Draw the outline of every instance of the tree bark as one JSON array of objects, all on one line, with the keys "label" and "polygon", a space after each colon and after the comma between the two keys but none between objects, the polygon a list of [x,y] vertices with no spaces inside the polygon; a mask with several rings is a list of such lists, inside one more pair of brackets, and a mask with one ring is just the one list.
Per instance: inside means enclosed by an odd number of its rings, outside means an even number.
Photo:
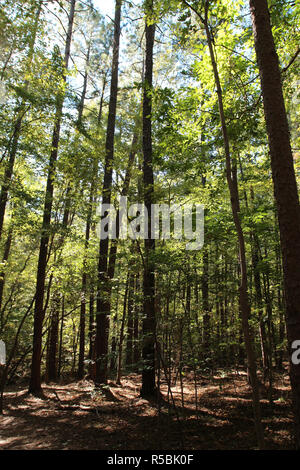
[{"label": "tree bark", "polygon": [[[108,275],[108,261],[109,239],[100,239],[97,287],[96,318],[96,373],[95,384],[104,384],[107,382],[108,360],[109,318],[111,308],[109,290],[110,292],[110,281]],[[122,0],[116,0],[115,8],[113,52],[110,95],[106,137],[104,178],[102,192],[102,204],[110,204],[111,200],[113,164],[114,156],[114,142],[118,85],[119,47],[120,36],[121,8]]]},{"label": "tree bark", "polygon": [[[300,213],[298,193],[293,162],[288,123],[282,89],[281,77],[278,58],[273,38],[267,0],[250,0],[250,4],[256,53],[260,76],[263,98],[265,118],[269,144],[274,192],[277,207],[283,265],[287,330],[289,354],[291,359],[293,341],[300,339]],[[295,419],[295,433],[296,447],[300,449],[300,365],[293,364],[290,360],[290,373],[293,401],[293,408]]]},{"label": "tree bark", "polygon": [[[155,396],[156,392],[155,387],[155,348],[156,326],[155,303],[155,287],[154,264],[153,257],[155,250],[155,240],[151,238],[151,206],[154,202],[154,181],[152,159],[152,98],[153,66],[153,51],[155,32],[155,24],[148,24],[148,19],[147,17],[145,29],[146,43],[145,68],[143,100],[143,173],[144,195],[144,203],[148,213],[148,237],[144,241],[145,254],[144,257],[144,269],[143,292],[144,296],[143,311],[144,315],[143,324],[143,340],[142,355],[143,363],[141,397],[148,397]],[[151,16],[153,8],[153,0],[145,1],[146,7]]]},{"label": "tree bark", "polygon": [[[90,190],[86,223],[85,236],[85,241],[83,265],[81,292],[80,320],[79,331],[79,350],[78,369],[77,373],[78,379],[82,379],[84,375],[84,366],[85,344],[85,334],[86,312],[87,280],[88,282],[87,266],[87,262],[86,258],[89,245],[91,223],[93,211],[93,203],[98,167],[98,161],[94,157],[93,162],[92,179],[90,185]],[[89,43],[86,60],[86,69],[84,77],[83,87],[80,102],[78,109],[78,115],[77,124],[80,129],[82,125],[82,118],[86,96],[88,79],[88,71],[90,56],[91,43]]]},{"label": "tree bark", "polygon": [[135,370],[138,370],[140,357],[139,338],[139,329],[140,307],[140,280],[139,275],[138,273],[136,277],[135,290],[135,299],[134,320],[134,328],[133,335],[134,333],[133,355],[133,361]]},{"label": "tree bark", "polygon": [[[56,109],[49,164],[46,188],[40,246],[38,262],[36,288],[36,296],[34,314],[33,352],[32,356],[30,381],[29,388],[29,393],[38,394],[42,393],[41,382],[41,364],[42,342],[42,331],[44,316],[44,292],[46,275],[47,257],[50,232],[51,216],[54,192],[54,180],[60,135],[60,131],[64,98],[63,94],[58,94],[56,101]],[[64,64],[67,71],[68,65],[69,60],[72,35],[76,0],[71,0],[65,50]],[[66,81],[65,73],[62,80]]]}]

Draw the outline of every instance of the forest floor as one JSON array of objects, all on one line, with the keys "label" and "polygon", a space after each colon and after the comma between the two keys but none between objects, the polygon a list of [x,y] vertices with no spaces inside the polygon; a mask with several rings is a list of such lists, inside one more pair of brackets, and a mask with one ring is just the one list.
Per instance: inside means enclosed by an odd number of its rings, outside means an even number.
[{"label": "forest floor", "polygon": [[[45,449],[114,450],[237,450],[257,448],[252,416],[251,394],[245,371],[230,371],[217,372],[213,377],[201,377],[198,386],[198,409],[196,413],[194,382],[186,376],[184,386],[184,409],[181,405],[181,391],[179,382],[171,389],[176,408],[167,405],[167,384],[162,382],[161,391],[164,398],[159,411],[157,404],[149,402],[139,397],[141,375],[130,374],[122,379],[122,386],[116,386],[112,381],[103,391],[95,390],[92,383],[86,380],[62,384],[43,385],[45,398],[41,399],[28,395],[26,385],[21,385],[8,387],[5,394],[4,415],[0,417],[0,449],[15,450]],[[284,374],[276,377],[274,392],[274,402],[270,404],[266,396],[266,391],[262,388],[262,405],[263,421],[268,449],[292,449],[292,420],[288,376]]]}]

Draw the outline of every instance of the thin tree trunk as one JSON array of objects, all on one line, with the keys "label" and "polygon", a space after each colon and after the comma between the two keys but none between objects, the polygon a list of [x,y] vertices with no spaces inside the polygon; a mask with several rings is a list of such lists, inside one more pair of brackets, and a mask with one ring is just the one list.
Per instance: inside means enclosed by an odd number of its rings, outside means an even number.
[{"label": "thin tree trunk", "polygon": [[[138,136],[136,132],[134,132],[126,170],[124,181],[121,193],[123,197],[127,196],[130,184],[132,169],[133,164],[137,149],[136,146],[137,146]],[[118,208],[116,216],[116,239],[111,241],[109,256],[108,276],[111,281],[114,276],[118,245],[119,233],[119,218],[120,214]]]},{"label": "thin tree trunk", "polygon": [[124,300],[123,309],[120,332],[119,340],[118,355],[117,376],[116,383],[120,385],[121,384],[122,366],[122,355],[123,349],[124,335],[125,325],[127,306],[129,283],[130,274],[128,273],[126,281]]},{"label": "thin tree trunk", "polygon": [[[29,388],[29,393],[36,394],[40,394],[42,390],[41,385],[41,363],[42,341],[42,331],[44,316],[44,306],[43,308],[48,247],[50,235],[51,213],[52,209],[54,190],[54,182],[55,170],[58,153],[58,148],[60,136],[60,131],[64,98],[63,94],[58,94],[56,101],[56,110],[54,128],[53,132],[46,188],[42,229],[37,272],[36,291],[36,295],[34,315],[33,351],[32,355],[31,372]],[[75,7],[76,0],[71,0],[67,35],[66,39],[64,64],[66,69],[68,69],[74,17]],[[63,80],[66,81],[66,76],[63,74]]]},{"label": "thin tree trunk", "polygon": [[[58,287],[60,279],[56,279],[54,291],[52,295],[52,306],[50,318],[49,341],[49,348],[47,348],[46,374],[47,380],[55,382],[57,379],[57,357],[59,318],[59,310],[61,295],[61,293]],[[62,232],[58,240],[57,245],[60,250],[62,250],[67,228],[69,223],[70,208],[71,202],[70,191],[71,189],[69,183],[67,186],[62,225]],[[50,275],[51,283],[49,281],[47,297],[50,297],[51,286],[52,282],[53,274]],[[47,300],[44,309],[44,316],[46,313],[48,304]],[[54,255],[54,262],[56,259],[56,252]],[[49,252],[48,257],[49,259]]]},{"label": "thin tree trunk", "polygon": [[85,271],[85,266],[83,267],[84,271],[82,276],[81,297],[80,315],[79,334],[79,349],[78,370],[77,375],[79,380],[83,378],[84,374],[84,365],[85,343],[85,328],[86,306],[86,302],[87,280],[87,275]]},{"label": "thin tree trunk", "polygon": [[86,96],[88,81],[88,75],[90,56],[91,42],[89,42],[86,59],[85,68],[84,78],[83,83],[83,87],[79,104],[78,109],[77,127],[80,129],[82,125],[82,119],[84,107]]},{"label": "thin tree trunk", "polygon": [[49,349],[47,355],[47,371],[46,375],[49,382],[55,382],[57,379],[57,357],[58,337],[59,315],[60,302],[61,298],[60,294],[56,289],[53,294],[52,303],[50,323],[49,336]]},{"label": "thin tree trunk", "polygon": [[136,277],[135,298],[134,320],[134,334],[133,355],[133,359],[134,367],[137,371],[138,369],[138,365],[140,358],[139,337],[139,329],[140,307],[140,302],[139,298],[140,294],[140,280],[139,275],[138,273]]},{"label": "thin tree trunk", "polygon": [[204,353],[207,359],[210,354],[210,323],[209,306],[209,302],[208,271],[209,266],[208,255],[208,249],[204,247],[203,250],[203,272],[201,282],[202,296],[203,318],[203,343]]},{"label": "thin tree trunk", "polygon": [[107,70],[104,75],[103,80],[102,89],[100,99],[99,108],[97,120],[97,125],[99,129],[100,124],[101,124],[103,108],[104,99],[104,95],[107,82]]},{"label": "thin tree trunk", "polygon": [[59,345],[58,362],[57,374],[57,378],[60,379],[61,375],[62,363],[63,341],[64,318],[65,314],[65,299],[63,295],[62,298],[61,307],[62,313],[60,329]]},{"label": "thin tree trunk", "polygon": [[[86,222],[85,239],[85,243],[83,265],[81,293],[80,321],[79,330],[79,350],[78,369],[77,373],[78,379],[82,379],[84,375],[84,366],[85,344],[86,302],[88,273],[87,275],[87,262],[86,258],[89,245],[91,224],[93,209],[93,203],[97,173],[98,162],[94,157],[93,162],[93,172],[90,190],[88,210]],[[85,72],[82,92],[80,102],[78,109],[78,117],[77,122],[79,129],[82,125],[82,118],[86,96],[88,79],[88,71],[90,56],[91,43],[89,43],[86,60],[86,68]]]}]

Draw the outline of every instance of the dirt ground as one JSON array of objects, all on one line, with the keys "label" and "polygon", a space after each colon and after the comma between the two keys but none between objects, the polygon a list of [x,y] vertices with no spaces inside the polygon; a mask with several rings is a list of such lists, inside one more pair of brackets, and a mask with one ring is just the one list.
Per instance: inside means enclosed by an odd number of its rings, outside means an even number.
[{"label": "dirt ground", "polygon": [[[41,399],[28,395],[26,384],[8,388],[5,394],[4,415],[0,417],[0,449],[13,450],[49,449],[76,450],[237,450],[257,448],[252,416],[251,392],[246,380],[245,372],[230,371],[208,378],[202,377],[197,385],[198,405],[196,411],[195,400],[195,390],[193,381],[185,377],[184,392],[184,408],[182,408],[180,387],[178,382],[172,389],[173,400],[177,407],[172,406],[172,397],[168,407],[167,392],[167,384],[163,382],[161,389],[163,400],[160,406],[140,398],[139,393],[141,376],[132,373],[122,379],[122,386],[117,386],[112,382],[103,390],[95,390],[92,382],[86,381],[58,384],[43,385],[45,398]],[[262,388],[262,404],[263,422],[268,449],[292,449],[292,417],[291,413],[288,376],[277,377],[273,404],[269,403]]]}]

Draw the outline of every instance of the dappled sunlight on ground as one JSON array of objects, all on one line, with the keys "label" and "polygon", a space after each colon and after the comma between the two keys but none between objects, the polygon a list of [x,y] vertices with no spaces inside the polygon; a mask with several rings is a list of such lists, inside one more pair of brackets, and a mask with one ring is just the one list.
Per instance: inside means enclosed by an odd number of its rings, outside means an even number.
[{"label": "dappled sunlight on ground", "polygon": [[[77,383],[44,385],[44,399],[38,398],[28,395],[25,385],[8,389],[5,395],[5,413],[0,419],[0,449],[99,449],[103,450],[180,449],[196,450],[207,449],[252,449],[256,447],[256,442],[252,416],[251,391],[246,380],[246,375],[229,371],[225,376],[224,373],[198,381],[197,388],[198,405],[196,411],[195,400],[195,385],[191,376],[186,375],[184,385],[184,407],[182,407],[180,383],[172,387],[168,405],[168,387],[166,382],[162,382],[161,387],[162,399],[159,406],[154,402],[149,402],[139,397],[140,383],[141,377],[136,374],[131,374],[123,378],[121,387],[112,382],[102,390],[95,390],[92,382],[84,380]],[[292,418],[290,409],[288,377],[276,381],[273,405],[267,399],[266,390],[262,387],[262,400],[263,420],[268,448],[275,449],[292,448]]]}]

